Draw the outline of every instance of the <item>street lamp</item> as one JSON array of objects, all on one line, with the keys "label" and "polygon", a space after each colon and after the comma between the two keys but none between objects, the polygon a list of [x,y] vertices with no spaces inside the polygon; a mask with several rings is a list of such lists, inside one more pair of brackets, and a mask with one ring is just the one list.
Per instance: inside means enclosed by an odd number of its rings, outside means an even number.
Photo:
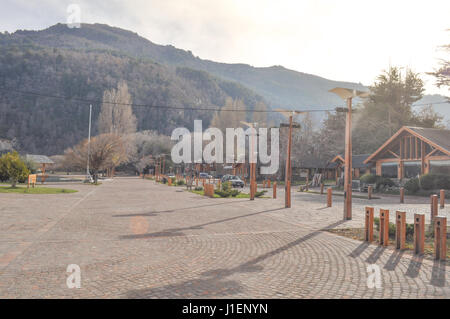
[{"label": "street lamp", "polygon": [[291,208],[291,180],[292,176],[291,159],[292,137],[293,119],[293,115],[301,114],[306,112],[290,110],[286,110],[276,109],[275,111],[279,112],[287,118],[289,118],[289,126],[288,143],[286,159],[285,172],[285,208]]},{"label": "street lamp", "polygon": [[346,112],[345,146],[344,187],[344,203],[343,220],[352,220],[352,183],[351,185],[352,177],[352,137],[351,133],[352,109],[352,99],[355,97],[368,97],[368,92],[359,91],[354,89],[342,88],[337,87],[328,91],[334,93],[343,99],[347,101],[347,109],[341,109]]}]

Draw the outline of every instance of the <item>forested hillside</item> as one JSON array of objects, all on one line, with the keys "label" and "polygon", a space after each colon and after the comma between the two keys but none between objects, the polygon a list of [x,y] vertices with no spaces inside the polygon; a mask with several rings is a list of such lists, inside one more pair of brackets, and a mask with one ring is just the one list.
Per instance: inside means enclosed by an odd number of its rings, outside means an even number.
[{"label": "forested hillside", "polygon": [[[101,101],[104,90],[116,87],[120,80],[127,81],[134,104],[145,104],[159,107],[133,107],[139,130],[152,129],[169,135],[174,127],[182,126],[191,127],[194,119],[203,119],[208,126],[214,112],[188,111],[193,107],[219,107],[224,105],[227,97],[243,100],[250,109],[263,99],[239,84],[224,81],[213,77],[205,72],[184,68],[173,69],[153,62],[147,59],[138,59],[117,52],[72,50],[39,47],[33,44],[19,43],[4,35],[0,40],[0,129],[0,137],[10,139],[16,138],[19,148],[23,151],[33,153],[56,154],[77,143],[87,136],[89,102],[50,98],[45,95],[69,97]],[[100,103],[93,103],[93,134],[96,133],[96,121],[100,108]],[[38,92],[41,96],[19,94],[16,90]],[[183,110],[167,110],[165,106],[183,108]]]},{"label": "forested hillside", "polygon": [[101,24],[82,24],[80,28],[69,28],[61,23],[40,31],[18,31],[9,36],[10,41],[31,42],[41,45],[60,48],[68,48],[80,50],[116,50],[138,58],[148,58],[156,62],[174,67],[182,66],[205,71],[211,74],[228,80],[235,81],[253,90],[264,97],[272,107],[297,108],[304,105],[313,106],[319,106],[342,103],[339,97],[327,91],[337,86],[364,89],[361,84],[345,82],[333,81],[317,76],[290,70],[280,66],[261,68],[253,67],[246,64],[230,64],[204,60],[194,56],[190,51],[181,50],[170,45],[165,46],[156,44],[144,38],[133,32]]}]

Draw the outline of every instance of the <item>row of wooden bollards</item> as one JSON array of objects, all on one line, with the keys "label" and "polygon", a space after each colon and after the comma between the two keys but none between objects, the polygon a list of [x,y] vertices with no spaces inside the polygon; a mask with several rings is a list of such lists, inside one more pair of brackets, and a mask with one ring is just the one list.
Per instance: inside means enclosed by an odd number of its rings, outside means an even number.
[{"label": "row of wooden bollards", "polygon": [[[441,189],[439,193],[439,200],[440,208],[444,208],[445,206],[445,190],[443,189]],[[430,195],[430,199],[432,208],[433,211],[433,207],[437,207],[438,199],[438,195],[434,194],[435,195]],[[405,191],[403,187],[401,187],[400,190],[400,203],[404,203],[405,201]],[[369,194],[369,199],[371,199],[371,197]],[[371,188],[370,185],[369,188]]]},{"label": "row of wooden bollards", "polygon": [[[447,233],[447,218],[443,216],[436,216],[432,219],[432,223],[434,230],[434,255],[436,260],[445,260],[447,251],[446,243]],[[425,234],[425,214],[414,213],[414,253],[420,255],[424,254]],[[395,243],[396,249],[403,250],[406,246],[406,212],[400,211],[396,211],[395,226],[396,224]],[[379,244],[382,246],[388,246],[389,240],[389,210],[380,209],[379,226]],[[369,242],[373,242],[374,211],[374,207],[366,207],[365,212],[365,241]]]}]

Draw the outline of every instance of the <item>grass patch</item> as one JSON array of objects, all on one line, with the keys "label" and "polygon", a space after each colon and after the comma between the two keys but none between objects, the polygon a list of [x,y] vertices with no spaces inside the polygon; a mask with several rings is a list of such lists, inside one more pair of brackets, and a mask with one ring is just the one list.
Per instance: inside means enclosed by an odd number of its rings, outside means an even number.
[{"label": "grass patch", "polygon": [[74,193],[78,190],[60,188],[56,188],[40,187],[36,186],[35,188],[29,187],[31,188],[23,187],[17,187],[13,188],[10,186],[0,186],[0,193],[10,193],[31,194],[53,194]]},{"label": "grass patch", "polygon": [[[204,196],[204,190],[188,190],[189,192]],[[213,198],[222,198],[219,195],[215,194],[214,193]]]}]

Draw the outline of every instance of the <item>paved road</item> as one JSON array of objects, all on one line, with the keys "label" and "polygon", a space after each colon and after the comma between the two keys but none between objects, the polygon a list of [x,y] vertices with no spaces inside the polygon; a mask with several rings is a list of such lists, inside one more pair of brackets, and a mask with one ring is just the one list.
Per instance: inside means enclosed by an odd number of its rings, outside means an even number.
[{"label": "paved road", "polygon": [[[36,195],[0,194],[0,298],[28,297],[79,298],[302,298],[450,298],[449,278],[450,270],[444,264],[424,259],[416,259],[406,253],[402,253],[331,234],[324,228],[358,226],[362,224],[363,208],[368,201],[355,202],[354,220],[342,223],[342,200],[337,197],[333,208],[324,208],[325,198],[320,195],[293,193],[293,208],[284,210],[282,190],[278,199],[258,199],[251,203],[248,199],[210,199],[150,181],[134,178],[117,178],[100,186],[72,185],[79,193],[59,195]],[[81,289],[69,289],[66,284],[68,264],[78,264],[81,269]],[[380,266],[381,288],[367,288],[367,267],[370,263]],[[396,209],[395,198],[372,201],[376,207],[390,205]],[[428,209],[427,198],[424,203],[415,205],[415,209]]]}]

